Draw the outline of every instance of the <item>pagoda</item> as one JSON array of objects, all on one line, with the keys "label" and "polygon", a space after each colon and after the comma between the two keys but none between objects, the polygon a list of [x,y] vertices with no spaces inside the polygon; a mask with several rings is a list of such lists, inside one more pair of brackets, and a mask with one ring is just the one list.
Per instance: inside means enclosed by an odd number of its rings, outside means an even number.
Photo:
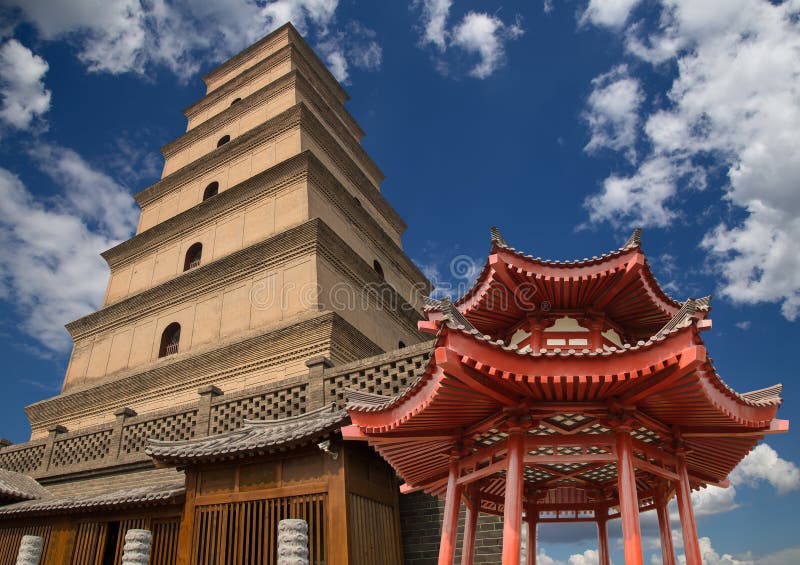
[{"label": "pagoda", "polygon": [[[339,423],[347,414],[331,411],[331,403],[343,404],[343,387],[372,378],[372,368],[390,359],[421,359],[426,336],[417,329],[430,283],[401,248],[405,224],[380,191],[383,174],[361,145],[364,132],[346,109],[347,93],[291,24],[285,24],[204,75],[205,93],[184,110],[186,130],[161,148],[165,163],[160,180],[134,194],[141,211],[135,235],[103,253],[110,272],[102,307],[66,325],[74,344],[60,394],[25,407],[32,431],[29,442],[0,447],[0,563],[12,562],[24,533],[44,537],[44,562],[92,565],[120,562],[125,531],[143,527],[153,531],[152,563],[275,563],[277,522],[282,518],[308,519],[315,563],[340,564],[373,561],[375,540],[392,549],[392,563],[401,563],[396,481],[391,468],[365,446],[337,447]],[[250,441],[249,465],[222,457],[151,459],[148,443],[213,441],[220,446],[251,433],[269,439]],[[353,534],[361,523],[382,524],[381,536],[366,541]],[[249,519],[229,529],[230,515]],[[251,427],[250,420],[280,424]],[[316,446],[332,441],[327,453]]]},{"label": "pagoda", "polygon": [[788,422],[776,419],[782,386],[740,394],[728,387],[716,372],[700,335],[711,327],[709,297],[675,302],[658,285],[643,254],[638,229],[620,249],[598,257],[562,262],[534,258],[510,247],[493,227],[491,253],[474,286],[456,301],[428,299],[420,328],[435,336],[429,361],[406,390],[391,397],[355,390],[348,391],[347,408],[352,424],[342,429],[343,439],[368,442],[405,480],[400,492],[422,491],[445,499],[438,565],[451,565],[455,556],[457,522],[462,501],[466,508],[461,564],[472,564],[478,514],[503,516],[502,565],[516,565],[520,562],[522,529],[527,528],[527,564],[536,563],[536,528],[539,523],[596,522],[600,565],[610,564],[607,524],[610,519],[621,519],[626,565],[640,565],[643,560],[639,513],[654,508],[658,514],[663,564],[676,564],[666,503],[676,496],[687,564],[702,564],[690,492],[710,485],[727,486],[727,476],[764,435],[788,431]]}]

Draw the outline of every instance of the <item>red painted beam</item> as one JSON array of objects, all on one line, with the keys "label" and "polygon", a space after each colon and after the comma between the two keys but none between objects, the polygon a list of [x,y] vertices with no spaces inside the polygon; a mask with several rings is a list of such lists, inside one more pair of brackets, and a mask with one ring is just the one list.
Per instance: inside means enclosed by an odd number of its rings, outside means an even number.
[{"label": "red painted beam", "polygon": [[662,391],[668,388],[679,379],[693,371],[697,370],[707,359],[706,349],[702,346],[692,346],[680,352],[680,360],[676,366],[669,370],[653,376],[638,384],[632,389],[621,396],[619,402],[623,404],[634,404],[646,397]]},{"label": "red painted beam", "polygon": [[644,266],[645,262],[644,256],[641,252],[637,252],[633,260],[628,262],[624,273],[621,278],[600,297],[595,301],[592,307],[595,310],[602,311],[610,302],[616,296],[638,276]]},{"label": "red painted beam", "polygon": [[519,405],[521,400],[518,395],[513,394],[502,381],[491,382],[486,376],[465,365],[461,361],[461,356],[446,347],[436,349],[436,362],[443,370],[480,394],[487,396],[506,406],[514,407]]},{"label": "red painted beam", "polygon": [[784,433],[788,433],[790,422],[787,420],[775,419],[771,421],[769,426],[765,428],[749,429],[741,430],[726,428],[681,428],[681,436],[685,438],[726,437],[730,437],[734,438],[739,437],[746,438],[748,437],[759,438],[764,435]]}]

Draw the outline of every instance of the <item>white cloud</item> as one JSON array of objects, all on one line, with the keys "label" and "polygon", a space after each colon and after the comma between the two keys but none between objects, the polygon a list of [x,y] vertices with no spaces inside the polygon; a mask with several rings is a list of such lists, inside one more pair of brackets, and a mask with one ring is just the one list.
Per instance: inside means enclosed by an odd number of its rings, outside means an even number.
[{"label": "white cloud", "polygon": [[435,45],[441,52],[445,51],[448,40],[448,34],[446,23],[453,0],[423,0],[415,3],[416,6],[420,6],[422,14],[421,18],[423,30],[423,35],[420,41],[424,44],[429,43]]},{"label": "white cloud", "polygon": [[[304,34],[312,34],[322,43],[331,44],[330,28],[334,22],[339,0],[276,0],[265,2],[253,0],[230,0],[210,2],[203,0],[153,0],[147,3],[136,0],[76,0],[54,3],[43,0],[8,0],[9,5],[19,8],[24,20],[33,24],[45,40],[67,40],[76,46],[79,58],[90,71],[116,74],[131,72],[145,76],[152,66],[164,66],[184,80],[196,74],[202,64],[224,60],[289,20]],[[322,58],[331,60],[330,53],[338,52],[340,57],[346,56],[347,50],[328,48]],[[334,56],[337,72],[342,70],[341,62]]]},{"label": "white cloud", "polygon": [[735,323],[735,326],[739,329],[743,331],[749,330],[751,326],[751,321],[747,320],[743,320]]},{"label": "white cloud", "polygon": [[66,149],[46,146],[37,152],[44,170],[60,183],[65,190],[58,197],[48,201],[37,200],[16,175],[0,167],[0,243],[5,251],[0,256],[0,273],[5,291],[3,298],[13,303],[21,318],[20,329],[52,351],[67,351],[71,342],[62,325],[97,308],[105,290],[108,272],[105,262],[98,254],[131,234],[136,218],[135,206],[126,189],[103,174],[91,168],[75,153]]},{"label": "white cloud", "polygon": [[331,49],[325,57],[326,64],[331,72],[336,78],[338,80],[342,82],[346,82],[349,76],[348,69],[348,65],[343,53],[337,49]]},{"label": "white cloud", "polygon": [[582,554],[574,554],[569,557],[568,561],[569,565],[599,565],[599,552],[596,550],[590,550],[592,549],[584,551]]},{"label": "white cloud", "polygon": [[[420,40],[421,45],[433,44],[442,55],[450,48],[456,48],[468,54],[479,56],[479,61],[468,71],[471,76],[481,79],[491,76],[503,63],[505,55],[505,44],[524,35],[519,18],[512,24],[507,24],[494,15],[482,12],[470,11],[455,25],[448,29],[447,22],[452,4],[452,0],[418,0],[411,5],[415,8],[419,8],[422,32]],[[442,60],[437,60],[437,69],[446,74],[449,70],[449,65]]]},{"label": "white cloud", "polygon": [[543,0],[543,9],[544,13],[549,14],[553,12],[554,10],[554,4],[553,0]]},{"label": "white cloud", "polygon": [[[624,41],[630,56],[652,63],[673,62],[677,73],[662,107],[643,116],[642,123],[648,153],[633,174],[614,174],[605,181],[602,192],[589,199],[592,220],[664,226],[673,219],[681,197],[690,198],[684,188],[703,186],[706,171],[726,171],[725,199],[738,212],[709,231],[702,241],[720,275],[721,294],[739,303],[780,302],[783,315],[793,321],[800,311],[800,248],[794,243],[800,239],[800,193],[795,182],[800,176],[800,74],[800,29],[796,23],[800,15],[798,2],[771,3],[760,0],[660,0],[661,12],[653,23],[631,22]],[[613,17],[596,9],[588,20],[597,23],[624,21],[631,12],[620,8]],[[587,11],[601,3],[591,2]]]},{"label": "white cloud", "polygon": [[772,485],[780,495],[796,490],[800,487],[800,469],[792,462],[782,459],[773,448],[766,444],[760,444],[743,459],[730,475],[731,484],[745,484],[753,486],[764,480]]},{"label": "white cloud", "polygon": [[483,13],[469,12],[453,30],[452,35],[452,44],[461,48],[470,53],[478,54],[480,58],[479,62],[471,69],[470,74],[477,78],[483,79],[491,75],[501,65],[505,52],[505,42],[520,37],[524,32],[519,24],[506,25],[496,17]]},{"label": "white cloud", "polygon": [[31,156],[36,160],[41,170],[49,176],[64,189],[58,203],[62,209],[67,210],[88,221],[100,231],[116,239],[128,238],[136,226],[138,208],[127,189],[119,184],[107,175],[93,168],[72,150],[52,145],[40,145],[30,151]]},{"label": "white cloud", "polygon": [[[754,561],[750,560],[740,560],[735,558],[729,554],[718,554],[716,550],[712,547],[711,540],[707,537],[700,537],[699,543],[701,558],[704,565],[754,565]],[[680,565],[686,565],[686,556],[683,554],[677,556],[677,560]]]},{"label": "white cloud", "polygon": [[376,40],[377,34],[372,30],[356,22],[352,22],[345,27],[346,31],[332,32],[326,32],[325,38],[318,43],[317,47],[331,72],[341,83],[349,83],[349,73],[350,63],[354,67],[370,71],[376,71],[380,69],[382,62],[382,49]]},{"label": "white cloud", "polygon": [[262,10],[269,25],[275,28],[290,20],[299,30],[307,31],[309,22],[322,28],[326,28],[331,23],[338,5],[338,0],[276,0],[266,4]]},{"label": "white cloud", "polygon": [[597,550],[591,549],[579,554],[573,554],[568,558],[566,562],[561,560],[555,559],[548,555],[543,548],[537,551],[536,562],[540,565],[599,565],[599,554]]},{"label": "white cloud", "polygon": [[592,222],[608,220],[630,226],[668,226],[677,216],[674,207],[668,203],[676,194],[681,180],[694,187],[702,189],[705,185],[705,179],[701,171],[687,162],[677,162],[664,155],[652,155],[641,163],[633,176],[611,175],[603,181],[603,188],[601,192],[587,198],[585,202]]},{"label": "white cloud", "polygon": [[[735,486],[730,486],[726,488],[722,488],[714,486],[707,486],[709,487],[692,492],[692,504],[694,511],[696,517],[708,516],[727,512],[740,507],[736,501],[736,491]],[[675,511],[672,515],[673,520],[680,520],[677,511],[677,506],[675,506]]]},{"label": "white cloud", "polygon": [[587,100],[587,108],[582,115],[589,125],[591,137],[584,149],[588,152],[595,152],[600,149],[605,148],[624,152],[631,162],[635,162],[636,158],[635,146],[639,119],[639,110],[645,98],[638,80],[629,76],[627,65],[619,65],[610,71],[597,77],[592,81],[593,89]]},{"label": "white cloud", "polygon": [[756,559],[756,565],[783,565],[800,563],[800,546],[783,549],[760,557]]},{"label": "white cloud", "polygon": [[44,87],[43,78],[49,67],[46,61],[33,53],[15,39],[11,39],[0,46],[0,96],[2,100],[2,106],[0,110],[0,120],[14,128],[23,130],[29,128],[34,118],[42,115],[50,109],[51,92]]},{"label": "white cloud", "polygon": [[[720,555],[708,537],[702,537],[698,539],[703,565],[786,565],[800,563],[800,546],[781,549],[765,555],[755,556],[750,551],[738,556],[724,553]],[[650,559],[651,565],[662,565],[661,554],[651,554]],[[679,554],[676,559],[680,565],[686,565],[686,554]]]},{"label": "white cloud", "polygon": [[626,22],[631,11],[640,0],[590,0],[585,10],[581,16],[581,23],[590,23],[597,25],[611,27],[620,27]]}]

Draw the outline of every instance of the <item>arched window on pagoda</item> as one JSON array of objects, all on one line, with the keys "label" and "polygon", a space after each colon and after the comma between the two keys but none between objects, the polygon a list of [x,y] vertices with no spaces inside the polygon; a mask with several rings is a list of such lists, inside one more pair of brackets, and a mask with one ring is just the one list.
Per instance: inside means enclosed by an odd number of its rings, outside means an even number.
[{"label": "arched window on pagoda", "polygon": [[226,135],[222,137],[218,140],[217,146],[218,148],[227,143],[231,140],[230,135]]},{"label": "arched window on pagoda", "polygon": [[240,102],[241,102],[242,99],[240,97],[236,97],[231,103],[230,106],[232,106]]},{"label": "arched window on pagoda", "polygon": [[383,281],[384,277],[385,279],[383,269],[380,263],[376,260],[374,260],[373,263],[373,267],[375,271]]},{"label": "arched window on pagoda", "polygon": [[404,341],[400,340],[398,343],[398,348],[401,349],[402,349],[406,347],[406,343],[405,345]]},{"label": "arched window on pagoda", "polygon": [[212,182],[205,188],[203,196],[203,201],[207,200],[212,197],[217,195],[219,191],[219,183],[216,181]]},{"label": "arched window on pagoda", "polygon": [[184,264],[184,272],[199,266],[201,264],[202,252],[202,245],[199,241],[190,246],[186,253]]},{"label": "arched window on pagoda", "polygon": [[181,327],[177,322],[173,322],[165,328],[162,334],[159,352],[159,358],[178,353],[180,339]]}]

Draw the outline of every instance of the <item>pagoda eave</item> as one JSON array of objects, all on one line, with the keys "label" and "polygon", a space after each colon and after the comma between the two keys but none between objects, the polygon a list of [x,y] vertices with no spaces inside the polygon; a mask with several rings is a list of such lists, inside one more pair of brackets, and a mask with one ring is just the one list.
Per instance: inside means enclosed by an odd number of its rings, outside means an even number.
[{"label": "pagoda eave", "polygon": [[598,312],[608,308],[608,320],[624,324],[639,324],[641,335],[661,326],[677,313],[682,305],[668,296],[657,283],[638,245],[626,247],[600,257],[568,262],[540,260],[495,243],[488,259],[473,286],[455,304],[466,318],[482,331],[493,332],[507,328],[514,320],[541,315],[543,310]]}]

